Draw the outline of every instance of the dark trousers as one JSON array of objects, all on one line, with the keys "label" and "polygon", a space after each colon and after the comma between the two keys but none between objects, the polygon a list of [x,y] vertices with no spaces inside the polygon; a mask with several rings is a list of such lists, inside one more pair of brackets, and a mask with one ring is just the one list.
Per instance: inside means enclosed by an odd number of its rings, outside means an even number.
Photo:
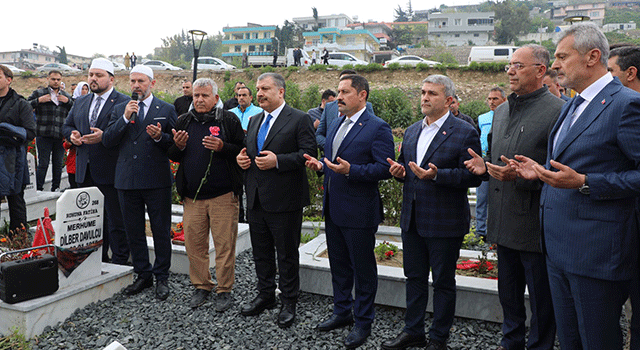
[{"label": "dark trousers", "polygon": [[412,335],[425,334],[425,315],[429,294],[429,274],[431,270],[433,278],[433,318],[429,333],[429,338],[441,342],[446,342],[454,319],[456,300],[456,287],[455,272],[463,237],[445,238],[426,238],[419,235],[413,220],[410,229],[402,232],[404,268],[406,278],[406,299],[407,307],[405,317],[405,326],[404,331]]},{"label": "dark trousers", "polygon": [[[373,250],[375,246],[375,237],[378,227],[362,228],[350,228],[338,226],[332,221],[329,210],[325,209],[325,229],[329,260],[331,269],[334,303],[334,314],[344,317],[351,315],[351,311],[353,307],[356,326],[365,329],[370,329],[375,315],[374,306],[378,283],[376,262]],[[351,296],[355,282],[355,301]]]},{"label": "dark trousers", "polygon": [[26,204],[24,197],[24,186],[20,193],[14,195],[10,195],[5,197],[7,201],[9,211],[9,215],[10,219],[9,229],[15,233],[17,229],[27,225]]},{"label": "dark trousers", "polygon": [[43,190],[46,175],[50,160],[52,161],[52,179],[51,190],[58,189],[60,186],[62,170],[64,163],[64,151],[62,139],[38,136],[36,140],[37,153],[38,155],[36,173],[36,190]]},{"label": "dark trousers", "polygon": [[79,188],[79,186],[77,182],[75,180],[75,173],[68,173],[68,179],[70,186],[71,189]]},{"label": "dark trousers", "polygon": [[556,327],[546,265],[546,259],[543,254],[516,250],[498,245],[499,266],[498,273],[498,291],[504,319],[502,327],[503,336],[501,345],[508,350],[525,350],[525,325],[526,317],[525,298],[525,285],[529,290],[530,306],[532,314],[527,349],[553,349],[555,340]]},{"label": "dark trousers", "polygon": [[268,212],[263,209],[256,197],[253,209],[247,209],[253,255],[258,282],[258,292],[265,297],[273,297],[276,287],[275,279],[276,273],[276,251],[279,277],[279,287],[282,301],[286,303],[296,303],[298,298],[300,285],[299,278],[299,249],[302,220],[302,209],[289,212]]},{"label": "dark trousers", "polygon": [[630,294],[632,316],[630,324],[630,350],[640,350],[640,280],[636,274],[636,278],[631,281]]},{"label": "dark trousers", "polygon": [[598,349],[617,350],[622,349],[622,334],[620,326],[620,319],[622,307],[629,294],[630,281],[610,281],[581,276],[570,273],[555,265],[547,258],[547,266],[554,309],[558,330],[558,336],[562,350],[585,349]]},{"label": "dark trousers", "polygon": [[[103,253],[102,260],[105,262],[110,261],[115,264],[126,265],[129,259],[130,251],[127,239],[117,190],[113,186],[113,184],[98,184],[94,182],[90,172],[90,169],[87,165],[84,182],[78,184],[79,188],[96,186],[100,190],[104,197],[104,211],[103,234]],[[112,255],[110,260],[108,254],[109,248],[111,249]],[[69,174],[70,177],[75,177],[75,174]]]},{"label": "dark trousers", "polygon": [[[118,190],[119,200],[127,238],[131,252],[134,271],[140,277],[146,279],[155,275],[157,281],[168,279],[171,260],[171,240],[170,236],[171,222],[171,187],[166,188],[131,190]],[[152,267],[149,258],[145,229],[145,206],[146,206],[153,238],[155,254],[155,261]]]}]

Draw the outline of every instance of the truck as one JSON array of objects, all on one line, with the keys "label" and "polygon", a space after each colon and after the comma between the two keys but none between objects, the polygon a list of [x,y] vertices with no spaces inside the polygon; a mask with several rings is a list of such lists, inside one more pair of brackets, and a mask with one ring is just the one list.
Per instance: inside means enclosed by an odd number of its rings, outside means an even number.
[{"label": "truck", "polygon": [[[249,65],[254,67],[269,66],[273,65],[273,56],[271,52],[253,52],[248,54],[248,61]],[[279,55],[276,61],[276,66],[293,66],[294,64],[293,52],[294,48],[287,48],[286,51],[286,55]],[[309,66],[311,63],[311,59],[308,53],[304,50],[302,50],[302,54],[301,63],[302,66]]]},{"label": "truck", "polygon": [[470,54],[468,58],[468,65],[472,62],[509,62],[512,55],[519,47],[515,46],[473,46],[471,50]]}]

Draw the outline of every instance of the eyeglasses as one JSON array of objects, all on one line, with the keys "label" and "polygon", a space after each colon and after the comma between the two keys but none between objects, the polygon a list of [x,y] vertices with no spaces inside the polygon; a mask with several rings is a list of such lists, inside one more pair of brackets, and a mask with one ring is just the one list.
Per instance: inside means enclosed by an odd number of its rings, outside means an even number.
[{"label": "eyeglasses", "polygon": [[[528,66],[521,63],[512,63],[514,64],[509,64],[505,65],[505,72],[509,71],[509,69],[513,67],[516,70],[521,70],[524,68],[528,67]],[[540,66],[543,64],[536,63],[531,65],[529,66]]]}]

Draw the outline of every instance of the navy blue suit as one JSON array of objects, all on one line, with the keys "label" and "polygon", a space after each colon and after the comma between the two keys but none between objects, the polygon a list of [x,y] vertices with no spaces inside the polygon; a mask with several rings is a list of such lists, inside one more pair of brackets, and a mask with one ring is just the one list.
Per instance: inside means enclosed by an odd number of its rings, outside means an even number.
[{"label": "navy blue suit", "polygon": [[470,212],[467,195],[468,188],[480,185],[481,179],[468,171],[463,163],[471,157],[466,149],[471,148],[477,153],[481,152],[480,140],[475,127],[449,113],[447,118],[428,147],[420,167],[429,170],[428,163],[433,163],[438,169],[435,180],[421,180],[410,170],[409,161],[417,162],[417,144],[422,128],[422,121],[415,123],[406,130],[398,162],[406,168],[403,190],[403,205],[401,219],[404,259],[404,270],[406,278],[406,294],[407,306],[404,331],[412,335],[425,334],[425,312],[428,300],[429,273],[432,269],[434,294],[433,298],[434,314],[429,334],[430,338],[439,342],[446,342],[454,318],[456,293],[455,276],[456,264],[464,235],[469,232]]},{"label": "navy blue suit", "polygon": [[[324,150],[325,144],[327,137],[328,130],[329,130],[333,121],[337,119],[339,115],[337,100],[325,104],[325,109],[324,109],[320,118],[320,123],[316,132],[316,139],[318,146],[320,150]],[[366,110],[369,114],[374,115],[372,104],[368,101],[366,104]]]},{"label": "navy blue suit", "polygon": [[[166,152],[173,143],[171,130],[175,125],[177,117],[173,106],[157,98],[153,97],[150,107],[145,110],[143,123],[132,123],[125,121],[123,116],[127,102],[115,106],[108,128],[103,135],[103,144],[107,147],[117,147],[118,153],[114,185],[118,192],[135,272],[144,279],[150,278],[152,272],[158,281],[168,278],[171,254],[170,227],[171,221],[171,187],[173,178]],[[153,237],[156,258],[153,268],[149,261],[145,230],[145,204],[148,212]],[[146,126],[150,124],[156,125],[161,124],[163,137],[157,142],[146,133]]]},{"label": "navy blue suit", "polygon": [[627,297],[630,279],[637,273],[638,243],[638,212],[636,206],[636,197],[640,192],[640,95],[622,85],[616,77],[591,100],[575,122],[562,142],[553,150],[553,141],[567,115],[571,103],[566,103],[550,136],[546,168],[550,169],[549,159],[554,159],[581,174],[587,174],[591,193],[587,195],[575,189],[560,189],[544,184],[541,195],[541,221],[543,228],[543,247],[546,252],[550,283],[561,346],[565,349],[622,349],[622,341],[619,322],[622,305]]},{"label": "navy blue suit", "polygon": [[[105,213],[103,243],[103,261],[108,259],[108,251],[110,247],[112,252],[111,262],[118,264],[126,264],[129,258],[129,250],[117,192],[114,186],[115,171],[118,152],[116,148],[107,148],[101,143],[95,144],[83,144],[76,147],[76,170],[75,179],[79,187],[86,187],[97,186],[105,197]],[[63,126],[63,135],[69,141],[72,131],[76,130],[82,135],[91,134],[89,118],[91,114],[90,107],[96,95],[92,93],[81,97],[76,100],[67,117]],[[102,96],[106,99],[96,121],[95,127],[103,131],[107,129],[112,111],[117,104],[129,102],[130,98],[114,89],[109,96]]]},{"label": "navy blue suit", "polygon": [[[393,138],[390,127],[386,122],[365,110],[345,136],[337,152],[336,156],[350,163],[349,175],[339,174],[324,166],[325,177],[324,182],[324,210],[328,251],[331,269],[334,298],[334,314],[344,317],[350,316],[353,307],[357,327],[369,330],[374,317],[374,302],[377,289],[377,267],[373,251],[375,244],[375,234],[383,217],[383,210],[378,185],[379,181],[391,177],[387,158],[395,159]],[[326,155],[330,157],[333,152],[333,141],[345,118],[343,117],[330,125],[325,146]],[[351,294],[355,281],[355,304]]]}]

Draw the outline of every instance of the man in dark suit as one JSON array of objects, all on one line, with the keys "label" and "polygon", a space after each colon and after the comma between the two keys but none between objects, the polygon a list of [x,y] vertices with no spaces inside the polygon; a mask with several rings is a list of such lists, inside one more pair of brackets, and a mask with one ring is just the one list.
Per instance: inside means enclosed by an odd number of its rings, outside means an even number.
[{"label": "man in dark suit", "polygon": [[122,265],[126,264],[129,258],[129,250],[117,192],[114,186],[115,170],[118,153],[116,148],[107,149],[102,143],[103,132],[107,129],[111,113],[116,105],[128,102],[130,98],[118,92],[113,88],[114,78],[113,64],[108,59],[98,58],[93,60],[89,70],[88,79],[88,84],[92,93],[78,98],[69,113],[63,126],[63,136],[76,146],[76,181],[79,187],[86,187],[97,186],[104,196],[104,204],[103,254],[102,261],[109,262],[108,252],[110,247],[112,252],[111,262]]},{"label": "man in dark suit", "polygon": [[[325,104],[325,107],[321,115],[320,120],[316,132],[316,140],[319,148],[322,152],[324,150],[327,133],[333,121],[337,119],[340,115],[338,103],[337,101],[333,101]],[[356,73],[354,70],[346,69],[340,72],[339,79],[346,75],[355,75]],[[373,108],[370,102],[367,101],[366,104],[367,112],[372,115],[374,115]]]},{"label": "man in dark suit", "polygon": [[622,85],[619,80],[607,72],[608,43],[606,38],[593,22],[577,23],[561,33],[552,68],[557,70],[560,84],[574,90],[579,94],[565,105],[549,137],[546,165],[543,167],[529,157],[519,156],[511,163],[524,179],[541,179],[544,183],[541,194],[542,238],[547,257],[547,266],[560,343],[563,349],[623,349],[620,325],[621,308],[628,295],[631,280],[638,272],[638,211],[636,199],[640,192],[640,95]]},{"label": "man in dark suit", "polygon": [[532,315],[526,349],[550,350],[554,348],[556,330],[546,265],[540,242],[539,199],[542,185],[540,181],[530,181],[518,178],[508,162],[516,154],[526,154],[538,162],[544,162],[547,154],[547,141],[564,103],[560,98],[555,97],[543,83],[549,60],[549,51],[540,45],[528,44],[513,52],[507,73],[512,92],[507,101],[496,108],[491,131],[488,136],[490,141],[485,159],[470,150],[473,158],[465,163],[470,171],[489,182],[488,201],[489,208],[487,236],[490,242],[496,243],[500,264],[498,271],[498,293],[503,312],[502,339],[498,350],[524,349],[526,331],[525,286],[528,287]]},{"label": "man in dark suit", "polygon": [[[375,246],[375,235],[383,218],[383,209],[378,186],[379,181],[391,177],[386,159],[395,159],[393,137],[390,126],[381,119],[365,111],[370,86],[364,77],[357,75],[345,75],[340,80],[337,102],[342,117],[329,128],[325,150],[326,156],[322,162],[305,154],[307,167],[315,171],[324,170],[324,215],[329,259],[331,268],[334,299],[334,310],[331,316],[316,327],[321,331],[329,331],[353,323],[352,308],[355,315],[356,324],[344,342],[347,348],[354,348],[363,344],[369,335],[374,317],[374,304],[377,288],[377,268],[373,250]],[[351,294],[355,283],[355,303]]]},{"label": "man in dark suit", "polygon": [[[171,221],[171,187],[173,179],[167,155],[168,148],[173,144],[172,129],[176,122],[176,113],[173,106],[153,96],[151,90],[155,83],[152,70],[146,66],[140,65],[133,68],[130,73],[131,90],[139,95],[139,101],[132,100],[127,103],[121,103],[114,108],[108,128],[104,133],[102,142],[107,147],[117,147],[118,157],[115,173],[115,187],[118,191],[119,198],[134,267],[138,278],[123,292],[128,295],[136,294],[153,285],[153,274],[156,279],[156,298],[163,300],[169,296],[168,280],[171,255],[170,227]],[[156,256],[154,265],[150,265],[145,230],[145,205],[148,212]]]},{"label": "man in dark suit", "polygon": [[280,296],[282,304],[278,317],[277,324],[281,327],[288,327],[295,321],[295,312],[299,289],[299,248],[303,206],[310,204],[308,180],[306,174],[304,153],[316,157],[317,151],[313,126],[308,115],[287,105],[284,100],[285,82],[281,75],[274,73],[264,73],[256,80],[257,99],[264,112],[251,118],[248,126],[246,146],[237,157],[237,162],[244,171],[247,200],[247,210],[253,253],[258,281],[258,295],[250,302],[242,306],[241,313],[246,316],[258,315],[265,310],[276,306],[275,289],[276,262],[275,251],[277,251]]},{"label": "man in dark suit", "polygon": [[[456,293],[455,270],[463,238],[469,231],[470,213],[467,195],[468,188],[478,186],[481,180],[466,169],[464,162],[470,158],[467,148],[471,148],[478,154],[481,148],[478,134],[475,127],[451,114],[449,108],[455,94],[455,87],[450,78],[440,75],[432,75],[423,80],[421,106],[425,118],[409,127],[405,133],[398,162],[389,159],[391,174],[397,179],[404,182],[401,221],[406,282],[406,302],[405,327],[399,335],[382,343],[382,349],[403,349],[414,346],[427,346],[427,350],[446,350],[446,344],[455,313]],[[430,270],[433,276],[433,320],[430,328],[428,345],[425,338],[425,311],[427,306]]]}]

